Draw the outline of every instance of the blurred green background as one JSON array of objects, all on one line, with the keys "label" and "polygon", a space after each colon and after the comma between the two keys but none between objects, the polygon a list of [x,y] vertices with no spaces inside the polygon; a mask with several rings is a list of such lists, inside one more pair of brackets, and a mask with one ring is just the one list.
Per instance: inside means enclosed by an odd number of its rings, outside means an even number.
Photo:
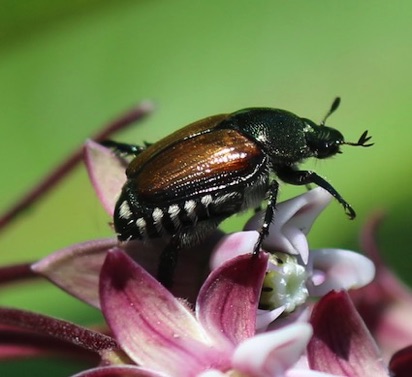
[{"label": "blurred green background", "polygon": [[[0,211],[4,211],[71,151],[107,122],[143,99],[154,100],[157,110],[144,122],[116,136],[117,140],[134,143],[154,141],[180,127],[205,116],[252,106],[268,106],[286,109],[316,121],[322,119],[336,95],[342,96],[342,107],[329,119],[328,124],[339,129],[348,140],[356,141],[364,130],[368,129],[376,145],[369,149],[346,147],[343,154],[332,159],[304,164],[327,178],[356,209],[359,218],[349,222],[340,206],[334,201],[317,221],[310,236],[312,247],[339,247],[357,249],[359,232],[367,217],[377,209],[383,209],[388,213],[379,238],[385,257],[404,279],[411,281],[410,233],[411,137],[410,113],[412,78],[411,22],[412,2],[403,1],[264,1],[105,1],[85,0],[61,1],[41,0],[20,2],[9,0],[0,2]],[[111,234],[106,216],[95,196],[82,165],[47,197],[35,205],[2,233],[0,240],[0,262],[4,264],[37,259],[70,244]],[[30,285],[17,285],[1,291],[0,304],[35,310],[85,324],[95,322],[99,314],[44,282],[37,282]],[[47,375],[66,376],[82,367],[71,363],[33,362],[0,365],[1,376],[42,376],[47,368]],[[281,200],[300,193],[303,189],[283,186]],[[239,229],[244,219],[235,218],[224,225],[227,230]]]}]

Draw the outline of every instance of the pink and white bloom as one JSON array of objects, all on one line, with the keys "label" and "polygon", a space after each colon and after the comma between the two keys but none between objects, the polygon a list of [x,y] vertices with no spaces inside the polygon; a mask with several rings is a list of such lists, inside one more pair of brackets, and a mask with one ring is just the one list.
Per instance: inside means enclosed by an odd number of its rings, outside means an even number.
[{"label": "pink and white bloom", "polygon": [[16,357],[32,354],[54,354],[65,351],[82,358],[85,354],[96,353],[100,358],[101,365],[96,368],[82,372],[76,376],[112,376],[191,377],[216,375],[220,376],[267,377],[283,376],[296,363],[303,353],[312,333],[311,326],[305,323],[291,325],[281,330],[255,335],[256,310],[268,257],[264,253],[257,258],[246,255],[233,259],[210,274],[200,291],[194,313],[187,302],[176,298],[121,249],[112,249],[107,255],[100,274],[100,291],[101,307],[114,338],[59,320],[42,315],[11,309],[0,308],[0,329],[5,328],[14,347],[19,346],[19,350],[13,349],[4,338],[0,345],[6,347],[5,352]]},{"label": "pink and white bloom", "polygon": [[[275,221],[270,225],[269,234],[265,239],[263,245],[264,249],[270,252],[269,261],[263,287],[260,307],[271,310],[260,310],[257,325],[259,329],[264,329],[276,319],[279,315],[294,312],[292,317],[287,321],[307,320],[309,312],[304,309],[310,297],[321,297],[333,290],[342,290],[357,289],[371,283],[375,273],[375,267],[369,259],[358,253],[341,249],[327,249],[310,250],[306,236],[317,217],[329,203],[332,199],[331,195],[321,188],[316,188],[292,199],[278,204],[275,216]],[[211,269],[215,268],[226,261],[239,255],[250,253],[258,239],[258,231],[262,223],[263,213],[254,215],[245,227],[246,231],[230,234],[223,237],[213,252],[211,259]],[[284,322],[279,320],[272,324],[277,326]]]},{"label": "pink and white bloom", "polygon": [[176,298],[140,266],[136,263],[121,250],[117,249],[109,252],[102,268],[100,282],[100,293],[102,310],[108,324],[121,348],[138,367],[111,366],[83,372],[76,376],[110,376],[117,375],[134,376],[193,377],[222,376],[267,377],[284,376],[288,369],[294,365],[303,353],[312,333],[310,325],[303,323],[291,325],[283,329],[255,336],[256,309],[258,304],[261,286],[268,258],[263,254],[256,258],[246,255],[233,259],[211,273],[200,290],[194,314],[186,302]]}]

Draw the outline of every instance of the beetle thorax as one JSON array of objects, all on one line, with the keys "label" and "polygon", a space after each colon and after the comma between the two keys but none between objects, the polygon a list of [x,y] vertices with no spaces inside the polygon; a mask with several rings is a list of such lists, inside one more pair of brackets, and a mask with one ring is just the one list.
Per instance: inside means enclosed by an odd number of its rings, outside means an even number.
[{"label": "beetle thorax", "polygon": [[247,109],[236,113],[227,121],[229,128],[234,128],[247,135],[254,141],[258,143],[270,159],[272,166],[297,163],[308,157],[312,156],[310,149],[308,148],[304,133],[305,123],[302,119],[294,114],[284,110],[265,108],[257,108],[253,109]]}]

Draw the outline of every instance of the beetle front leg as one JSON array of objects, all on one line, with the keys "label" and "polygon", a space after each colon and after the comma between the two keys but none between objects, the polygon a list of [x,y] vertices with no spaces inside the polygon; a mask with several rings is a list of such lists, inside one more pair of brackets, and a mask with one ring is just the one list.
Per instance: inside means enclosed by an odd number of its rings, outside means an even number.
[{"label": "beetle front leg", "polygon": [[268,201],[262,226],[259,232],[259,237],[257,242],[254,248],[253,255],[258,255],[264,238],[268,235],[269,231],[270,224],[272,223],[274,217],[274,213],[277,197],[279,184],[274,180],[273,180],[270,185],[268,190],[269,194]]},{"label": "beetle front leg", "polygon": [[285,182],[296,185],[307,185],[311,183],[315,184],[329,192],[332,196],[336,198],[343,207],[346,213],[350,219],[354,219],[356,217],[356,213],[353,209],[334,188],[334,187],[323,178],[316,173],[312,171],[300,171],[296,170],[292,167],[287,167],[276,172],[279,178]]}]

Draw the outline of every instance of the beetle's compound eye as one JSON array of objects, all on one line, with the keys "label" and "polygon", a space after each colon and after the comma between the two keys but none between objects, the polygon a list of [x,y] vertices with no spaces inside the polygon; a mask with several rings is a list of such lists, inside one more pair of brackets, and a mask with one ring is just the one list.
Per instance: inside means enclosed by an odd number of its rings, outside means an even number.
[{"label": "beetle's compound eye", "polygon": [[320,159],[327,158],[336,154],[340,152],[339,147],[340,143],[337,143],[333,141],[326,141],[320,140],[317,146],[317,158]]},{"label": "beetle's compound eye", "polygon": [[306,134],[307,143],[309,148],[313,153],[315,158],[322,159],[327,158],[332,156],[340,152],[340,145],[344,144],[344,137],[340,132],[335,129],[329,127],[323,126],[315,126],[310,129]]}]

